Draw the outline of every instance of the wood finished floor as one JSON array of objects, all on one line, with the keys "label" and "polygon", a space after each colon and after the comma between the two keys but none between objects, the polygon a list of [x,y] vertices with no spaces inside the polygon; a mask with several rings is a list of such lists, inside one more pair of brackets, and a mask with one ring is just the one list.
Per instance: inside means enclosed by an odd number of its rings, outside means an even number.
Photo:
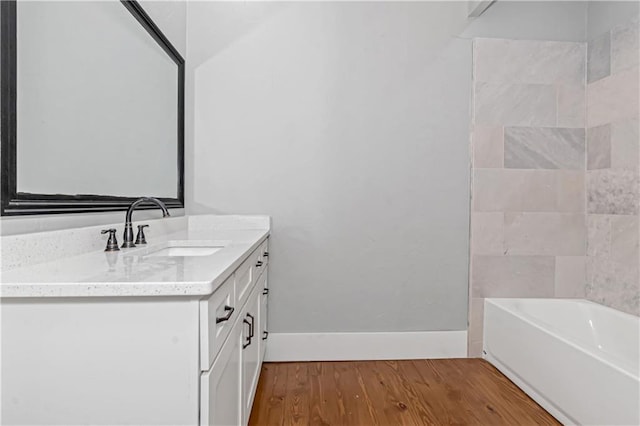
[{"label": "wood finished floor", "polygon": [[556,420],[486,361],[479,359],[448,359],[440,360],[274,363],[264,363],[249,425],[431,425],[560,425]]}]

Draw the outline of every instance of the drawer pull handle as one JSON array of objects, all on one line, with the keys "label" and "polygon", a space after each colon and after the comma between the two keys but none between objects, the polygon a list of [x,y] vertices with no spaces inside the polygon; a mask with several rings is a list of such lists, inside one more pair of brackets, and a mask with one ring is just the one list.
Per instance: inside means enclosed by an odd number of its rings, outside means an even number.
[{"label": "drawer pull handle", "polygon": [[269,333],[268,331],[263,331],[263,335],[262,340],[267,340]]},{"label": "drawer pull handle", "polygon": [[261,267],[263,264],[263,262],[261,261],[257,261],[256,266],[257,267]]},{"label": "drawer pull handle", "polygon": [[250,338],[253,338],[254,336],[254,329],[255,317],[248,313],[245,315],[251,319],[250,328]]},{"label": "drawer pull handle", "polygon": [[224,310],[227,312],[225,316],[221,317],[216,317],[216,324],[227,321],[230,319],[235,309],[234,308],[227,305],[225,305]]},{"label": "drawer pull handle", "polygon": [[248,337],[246,339],[246,343],[243,343],[242,348],[244,349],[250,345],[253,336],[252,329],[253,328],[251,323],[245,318],[244,320],[243,318],[243,323],[249,325],[250,329],[250,333]]},{"label": "drawer pull handle", "polygon": [[267,295],[269,294],[269,290],[268,288],[264,288],[262,293],[263,295]]}]

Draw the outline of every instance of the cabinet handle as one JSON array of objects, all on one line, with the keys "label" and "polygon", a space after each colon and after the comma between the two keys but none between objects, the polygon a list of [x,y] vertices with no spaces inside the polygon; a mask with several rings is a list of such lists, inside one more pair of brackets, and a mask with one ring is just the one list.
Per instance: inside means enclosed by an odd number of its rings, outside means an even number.
[{"label": "cabinet handle", "polygon": [[250,329],[250,333],[248,337],[246,339],[246,343],[243,343],[242,348],[244,349],[250,345],[253,336],[252,329],[253,328],[251,323],[245,318],[244,320],[243,318],[243,323],[249,325]]},{"label": "cabinet handle", "polygon": [[250,328],[250,338],[253,338],[254,336],[254,327],[255,317],[248,313],[245,315],[251,319]]},{"label": "cabinet handle", "polygon": [[270,252],[266,251],[263,253],[263,257],[269,257],[269,253]]},{"label": "cabinet handle", "polygon": [[268,288],[264,288],[262,293],[263,295],[267,295],[269,294],[269,290]]},{"label": "cabinet handle", "polygon": [[223,322],[228,321],[232,315],[235,309],[234,308],[227,305],[225,305],[224,310],[227,312],[225,316],[221,317],[216,317],[216,324]]},{"label": "cabinet handle", "polygon": [[257,261],[256,266],[257,267],[261,267],[263,264],[263,262],[261,261]]},{"label": "cabinet handle", "polygon": [[267,340],[269,333],[268,331],[263,331],[263,335],[262,340]]}]

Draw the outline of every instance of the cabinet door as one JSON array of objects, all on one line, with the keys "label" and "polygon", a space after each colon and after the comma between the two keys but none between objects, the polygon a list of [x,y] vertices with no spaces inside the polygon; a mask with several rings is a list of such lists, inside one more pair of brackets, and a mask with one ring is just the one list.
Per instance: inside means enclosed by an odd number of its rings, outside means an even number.
[{"label": "cabinet door", "polygon": [[256,286],[250,296],[245,309],[242,319],[243,323],[242,356],[242,393],[243,415],[243,424],[247,424],[250,416],[253,400],[259,377],[260,369],[260,354],[261,342],[259,318],[260,318],[260,303],[261,287]]},{"label": "cabinet door", "polygon": [[229,335],[211,369],[201,374],[201,406],[200,425],[236,426],[241,424],[243,405],[241,401],[242,394],[241,383],[241,345],[242,331],[241,322],[238,322]]}]

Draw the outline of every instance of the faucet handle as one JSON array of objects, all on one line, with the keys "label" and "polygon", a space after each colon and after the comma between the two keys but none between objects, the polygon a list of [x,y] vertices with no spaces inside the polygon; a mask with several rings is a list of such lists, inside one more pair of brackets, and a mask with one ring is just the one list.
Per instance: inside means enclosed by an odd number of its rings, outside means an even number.
[{"label": "faucet handle", "polygon": [[101,234],[104,234],[109,233],[108,242],[107,240],[107,245],[104,251],[106,252],[119,251],[118,244],[116,237],[116,229],[110,228],[112,229],[105,229],[101,231]]},{"label": "faucet handle", "polygon": [[144,227],[149,227],[148,223],[143,225],[138,225],[138,231],[135,243],[136,245],[141,244],[147,244],[146,241],[144,233]]}]

